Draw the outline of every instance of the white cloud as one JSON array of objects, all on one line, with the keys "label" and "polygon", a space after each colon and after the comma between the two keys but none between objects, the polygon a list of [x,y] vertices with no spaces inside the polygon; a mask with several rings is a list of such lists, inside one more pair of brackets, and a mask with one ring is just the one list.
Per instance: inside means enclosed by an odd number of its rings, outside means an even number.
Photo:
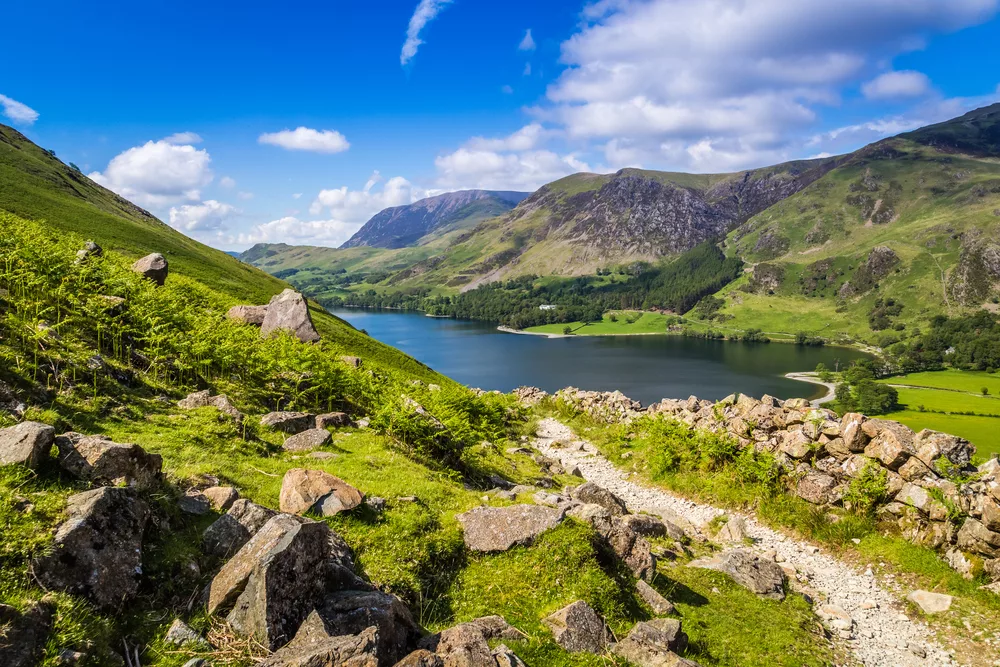
[{"label": "white cloud", "polygon": [[195,232],[218,231],[226,229],[226,221],[240,211],[231,205],[214,200],[207,200],[198,204],[186,204],[179,207],[172,207],[169,212],[169,222],[172,227],[185,232]]},{"label": "white cloud", "polygon": [[293,193],[292,196],[293,199],[299,199],[302,197],[303,193]]},{"label": "white cloud", "polygon": [[907,98],[921,97],[931,92],[931,82],[926,75],[917,71],[908,70],[887,72],[863,84],[861,89],[865,97],[872,100],[895,100]]},{"label": "white cloud", "polygon": [[237,197],[242,200],[248,200],[253,199],[254,195],[252,192],[245,191],[241,191],[237,193]]},{"label": "white cloud", "polygon": [[[922,47],[929,36],[981,23],[996,15],[999,0],[842,0],[838,2],[788,2],[784,0],[604,0],[587,6],[583,26],[562,45],[563,74],[547,88],[547,103],[535,111],[537,119],[561,126],[569,138],[582,142],[604,141],[605,152],[635,158],[672,156],[674,168],[718,169],[754,166],[758,160],[790,158],[816,126],[820,105],[839,104],[841,91],[860,84],[874,69],[899,54]],[[916,91],[916,78],[911,76],[909,91]]]},{"label": "white cloud", "polygon": [[212,181],[213,175],[210,169],[210,156],[206,150],[199,150],[189,145],[176,145],[160,140],[131,148],[114,157],[103,172],[94,172],[89,175],[91,179],[142,206],[160,207],[187,201],[201,201],[200,190]]},{"label": "white cloud", "polygon": [[26,105],[18,101],[4,95],[0,94],[0,105],[4,116],[14,122],[29,125],[33,124],[39,117],[39,113]]},{"label": "white cloud", "polygon": [[507,153],[463,147],[450,154],[437,157],[435,162],[438,172],[437,184],[444,189],[463,189],[467,188],[520,190],[533,191],[542,185],[570,174],[583,171],[590,171],[590,167],[574,154],[560,156],[554,152],[546,150],[537,150]]},{"label": "white cloud", "polygon": [[274,145],[290,150],[306,151],[331,154],[346,151],[351,145],[341,133],[334,130],[320,130],[304,127],[299,127],[294,130],[286,129],[278,132],[261,134],[258,139],[258,143]]},{"label": "white cloud", "polygon": [[193,132],[180,132],[171,135],[163,139],[164,142],[177,145],[187,145],[199,143],[203,141],[200,135]]},{"label": "white cloud", "polygon": [[466,146],[473,149],[480,150],[503,151],[523,151],[532,149],[540,143],[546,133],[545,129],[538,123],[532,123],[503,138],[495,138],[491,139],[480,137],[474,137],[467,142]]},{"label": "white cloud", "polygon": [[531,65],[530,63],[526,63],[522,74],[524,76],[530,76],[532,71]]},{"label": "white cloud", "polygon": [[532,36],[531,29],[527,29],[523,38],[519,44],[518,49],[522,51],[534,51],[536,48],[536,44]]},{"label": "white cloud", "polygon": [[405,178],[398,176],[388,179],[379,190],[375,186],[383,180],[380,174],[376,170],[368,180],[362,190],[349,190],[346,185],[339,188],[321,190],[310,207],[310,214],[318,215],[327,210],[332,218],[353,223],[362,223],[368,220],[371,216],[385,208],[407,204],[426,196],[424,191],[415,187]]},{"label": "white cloud", "polygon": [[234,179],[228,176],[223,176],[219,181],[220,186],[228,189],[235,188],[237,184]]},{"label": "white cloud", "polygon": [[401,65],[406,65],[414,58],[420,45],[424,43],[420,38],[420,34],[426,25],[435,18],[447,5],[451,4],[452,0],[421,0],[408,23],[407,36],[401,51],[400,60]]},{"label": "white cloud", "polygon": [[337,247],[351,237],[361,227],[360,223],[349,223],[338,220],[320,220],[304,221],[292,216],[288,216],[255,226],[248,231],[229,238],[229,243],[250,244],[256,243],[279,242],[294,244],[321,245]]}]

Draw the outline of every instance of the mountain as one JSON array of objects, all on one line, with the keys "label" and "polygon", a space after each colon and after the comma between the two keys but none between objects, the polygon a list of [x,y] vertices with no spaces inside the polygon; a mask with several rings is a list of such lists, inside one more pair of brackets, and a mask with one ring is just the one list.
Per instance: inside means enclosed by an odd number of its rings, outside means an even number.
[{"label": "mountain", "polygon": [[443,234],[456,229],[471,227],[480,221],[502,214],[512,208],[531,193],[502,191],[466,190],[443,194],[423,199],[408,205],[387,208],[375,215],[343,245],[343,249],[364,246],[384,248],[399,248],[420,244],[424,238],[433,233]]},{"label": "mountain", "polygon": [[[143,209],[96,183],[76,169],[63,163],[53,153],[38,146],[13,128],[0,124],[0,209],[30,220],[42,220],[49,229],[81,235],[93,240],[104,248],[134,258],[158,251],[168,259],[171,272],[192,278],[242,303],[264,303],[290,285],[246,263],[187,237]],[[313,303],[312,315],[320,334],[341,344],[353,354],[369,357],[422,376],[437,376],[422,364],[367,336]]]}]

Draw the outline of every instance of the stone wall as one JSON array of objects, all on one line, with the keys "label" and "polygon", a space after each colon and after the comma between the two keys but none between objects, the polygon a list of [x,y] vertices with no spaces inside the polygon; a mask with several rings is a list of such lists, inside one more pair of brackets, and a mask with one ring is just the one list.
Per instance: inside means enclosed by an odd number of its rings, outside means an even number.
[{"label": "stone wall", "polygon": [[[555,397],[605,423],[624,422],[644,414],[663,414],[696,428],[730,435],[742,446],[771,453],[789,473],[789,491],[818,506],[845,506],[844,496],[852,480],[868,465],[878,466],[886,476],[887,496],[878,509],[879,518],[895,522],[907,540],[943,551],[948,562],[968,577],[982,569],[993,578],[1000,579],[1000,464],[994,458],[976,468],[971,462],[976,447],[960,437],[924,429],[918,433],[897,422],[850,413],[840,417],[830,409],[812,408],[806,399],[779,400],[767,395],[760,399],[734,394],[716,403],[692,397],[684,400],[666,399],[644,408],[619,392],[589,392],[570,387],[557,393]],[[521,389],[517,395],[537,402],[544,393],[534,389]]]}]

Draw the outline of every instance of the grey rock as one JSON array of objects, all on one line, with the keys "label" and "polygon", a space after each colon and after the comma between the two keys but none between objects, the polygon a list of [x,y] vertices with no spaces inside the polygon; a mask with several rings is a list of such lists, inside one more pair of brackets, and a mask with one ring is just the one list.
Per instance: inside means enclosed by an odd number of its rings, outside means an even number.
[{"label": "grey rock", "polygon": [[651,581],[656,571],[656,561],[651,551],[649,543],[635,531],[631,524],[622,517],[613,519],[611,530],[607,536],[607,540],[612,549],[638,578]]},{"label": "grey rock", "polygon": [[582,503],[587,503],[600,505],[606,509],[614,516],[623,516],[629,513],[624,501],[613,493],[591,482],[587,482],[573,489],[571,496],[572,498]]},{"label": "grey rock", "polygon": [[188,644],[207,645],[207,642],[195,631],[188,625],[179,619],[175,619],[168,630],[163,639],[165,643],[177,646],[183,646]]},{"label": "grey rock", "polygon": [[464,538],[466,546],[473,551],[488,552],[505,551],[514,546],[526,546],[541,534],[559,524],[563,517],[563,512],[557,509],[536,505],[527,505],[521,504],[500,508],[481,506],[457,516],[464,529]]},{"label": "grey rock", "polygon": [[240,497],[238,492],[233,487],[223,486],[215,486],[204,489],[201,493],[210,501],[212,509],[225,512],[229,510]]},{"label": "grey rock", "polygon": [[394,667],[444,667],[444,662],[442,658],[436,654],[426,649],[417,649],[406,656],[394,665]]},{"label": "grey rock", "polygon": [[212,505],[210,500],[203,494],[199,492],[188,492],[180,497],[178,501],[178,506],[181,511],[185,513],[199,516],[204,515],[212,510]]},{"label": "grey rock", "polygon": [[132,270],[151,280],[159,286],[163,285],[168,275],[168,263],[161,253],[152,253],[137,260],[132,266]]},{"label": "grey rock", "polygon": [[57,528],[52,551],[34,561],[33,570],[40,581],[48,588],[86,597],[102,608],[113,608],[135,595],[141,573],[141,558],[144,530],[149,514],[146,504],[140,500],[133,489],[103,487],[71,496],[67,503],[68,519]]},{"label": "grey rock", "polygon": [[592,526],[597,533],[605,537],[611,532],[613,517],[611,513],[601,505],[589,503],[572,507],[567,511],[567,515],[582,522],[586,523]]},{"label": "grey rock", "polygon": [[747,523],[743,517],[736,515],[729,515],[718,531],[715,537],[722,542],[735,543],[742,543],[750,538]]},{"label": "grey rock", "polygon": [[303,342],[314,342],[319,340],[320,336],[313,325],[305,298],[299,293],[291,289],[286,289],[281,293],[272,297],[267,307],[267,311],[261,326],[261,336],[267,336],[277,331],[285,331],[291,333]]},{"label": "grey rock", "polygon": [[394,595],[378,591],[357,591],[347,590],[331,593],[316,608],[315,616],[310,616],[307,622],[322,625],[322,632],[332,636],[339,636],[357,634],[370,627],[377,627],[376,650],[379,665],[392,665],[403,658],[413,649],[421,632],[404,603]]},{"label": "grey rock", "polygon": [[278,411],[269,413],[261,417],[260,425],[290,434],[296,434],[314,428],[315,422],[314,416],[307,413],[301,412]]},{"label": "grey rock", "polygon": [[504,644],[500,644],[493,650],[492,655],[497,667],[527,667],[525,663],[508,647]]},{"label": "grey rock", "polygon": [[962,526],[958,531],[956,544],[960,549],[989,558],[995,558],[1000,555],[1000,533],[991,531],[979,521],[971,517],[966,519]]},{"label": "grey rock", "polygon": [[289,470],[283,479],[279,500],[281,511],[296,514],[303,514],[311,510],[317,512],[323,516],[332,516],[342,511],[348,511],[360,505],[363,500],[363,494],[357,489],[338,478],[323,471],[297,468]]},{"label": "grey rock", "polygon": [[100,484],[124,484],[145,489],[155,488],[161,481],[162,457],[156,454],[149,454],[140,446],[133,444],[118,444],[101,435],[86,436],[76,433],[66,433],[54,439],[59,452],[60,466],[77,478]]},{"label": "grey rock", "polygon": [[301,452],[314,450],[329,444],[332,442],[331,434],[325,428],[313,428],[293,435],[287,438],[284,442],[282,446],[285,451],[296,452]]},{"label": "grey rock", "polygon": [[203,535],[203,547],[208,554],[220,557],[226,557],[240,550],[261,527],[277,514],[272,510],[256,504],[246,499],[236,499],[227,512],[208,527]]},{"label": "grey rock", "polygon": [[811,473],[804,476],[798,481],[796,489],[796,494],[801,498],[813,504],[822,505],[829,504],[833,496],[833,491],[837,485],[837,481],[832,476],[822,473]]},{"label": "grey rock", "polygon": [[700,559],[690,562],[688,567],[698,567],[720,571],[730,576],[734,582],[762,597],[782,601],[785,596],[784,588],[785,574],[779,565],[773,561],[764,559],[744,550],[732,550],[712,558]]},{"label": "grey rock", "polygon": [[20,423],[0,430],[0,465],[19,464],[35,470],[49,455],[54,439],[54,430],[51,426],[36,422],[29,421]]},{"label": "grey rock", "polygon": [[8,605],[0,604],[0,665],[7,667],[34,667],[40,664],[44,656],[45,646],[52,628],[54,609],[47,601],[28,604],[23,613]]},{"label": "grey rock", "polygon": [[626,638],[613,646],[612,651],[617,655],[640,667],[665,667],[683,664],[676,655],[687,647],[688,638],[681,628],[681,622],[675,619],[655,619],[648,621],[640,622],[635,625]]},{"label": "grey rock", "polygon": [[317,415],[315,419],[315,427],[319,429],[342,427],[350,426],[353,422],[345,412],[332,412],[323,414]]},{"label": "grey rock", "polygon": [[676,612],[676,608],[672,603],[644,580],[640,579],[636,583],[636,591],[646,604],[658,615],[668,615]]},{"label": "grey rock", "polygon": [[230,308],[227,312],[227,318],[231,320],[245,324],[256,326],[261,326],[265,319],[269,307],[265,305],[238,305]]},{"label": "grey rock", "polygon": [[571,653],[586,652],[596,654],[603,653],[611,641],[611,634],[604,621],[590,605],[583,601],[577,601],[542,619],[542,623],[552,632],[556,642],[563,648]]},{"label": "grey rock", "polygon": [[291,642],[260,663],[260,667],[378,667],[379,663],[377,655],[378,628],[370,627],[355,635],[331,636],[324,631],[320,621],[314,620],[315,610],[302,625]]}]

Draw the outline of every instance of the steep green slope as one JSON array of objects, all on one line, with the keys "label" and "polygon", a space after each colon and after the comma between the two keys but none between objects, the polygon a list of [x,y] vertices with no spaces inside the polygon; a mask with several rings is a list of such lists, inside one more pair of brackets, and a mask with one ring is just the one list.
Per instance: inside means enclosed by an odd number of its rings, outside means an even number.
[{"label": "steep green slope", "polygon": [[[160,252],[168,259],[171,272],[192,278],[244,303],[264,303],[289,285],[227,254],[190,239],[157,219],[146,211],[97,184],[78,171],[68,166],[12,128],[0,124],[0,211],[7,211],[27,219],[42,220],[53,230],[79,234],[95,241],[105,248],[135,258],[154,252]],[[436,375],[421,364],[397,351],[374,340],[313,304],[312,313],[316,326],[322,335],[336,341],[360,356],[425,377]]]}]

